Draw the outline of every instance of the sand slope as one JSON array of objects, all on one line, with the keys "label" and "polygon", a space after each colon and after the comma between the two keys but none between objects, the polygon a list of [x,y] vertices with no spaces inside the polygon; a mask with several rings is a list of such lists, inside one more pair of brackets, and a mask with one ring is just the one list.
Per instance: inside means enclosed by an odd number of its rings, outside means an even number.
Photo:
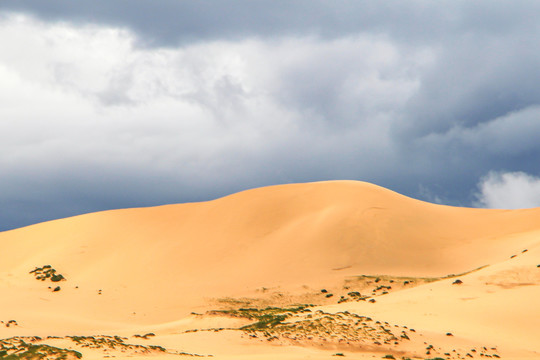
[{"label": "sand slope", "polygon": [[[465,272],[486,265],[491,266],[463,277],[464,284],[452,287],[450,279],[385,295],[377,303],[347,302],[330,306],[328,311],[348,310],[363,313],[368,312],[434,332],[453,331],[468,339],[497,342],[510,349],[539,350],[538,345],[531,345],[537,337],[540,313],[534,306],[539,295],[540,251],[540,208],[521,210],[489,210],[458,208],[431,204],[408,198],[383,188],[363,182],[335,181],[274,186],[246,191],[208,202],[100,212],[44,223],[1,233],[0,292],[9,295],[0,297],[0,320],[18,319],[17,335],[89,333],[148,327],[173,329],[193,312],[203,312],[212,307],[216,298],[253,296],[264,289],[277,289],[284,293],[306,292],[323,287],[338,286],[349,276],[364,274],[384,274],[397,276],[432,277]],[[47,288],[58,285],[35,280],[28,271],[48,263],[68,279],[59,283],[62,291],[54,292]],[[4,329],[0,325],[0,334],[14,335],[12,328]]]}]

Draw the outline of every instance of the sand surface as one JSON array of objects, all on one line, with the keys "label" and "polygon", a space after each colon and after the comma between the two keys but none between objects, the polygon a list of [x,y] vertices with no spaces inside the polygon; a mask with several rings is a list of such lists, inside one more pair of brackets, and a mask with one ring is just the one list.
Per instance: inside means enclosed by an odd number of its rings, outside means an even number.
[{"label": "sand surface", "polygon": [[84,359],[151,357],[167,359],[199,355],[222,359],[327,359],[343,357],[355,359],[391,358],[444,359],[499,358],[540,360],[540,208],[519,210],[491,210],[448,207],[415,200],[371,184],[351,180],[283,185],[249,190],[208,202],[108,211],[61,219],[0,233],[1,256],[0,269],[0,347],[8,353],[29,354],[42,352],[55,359],[54,348],[70,359],[81,353]]}]

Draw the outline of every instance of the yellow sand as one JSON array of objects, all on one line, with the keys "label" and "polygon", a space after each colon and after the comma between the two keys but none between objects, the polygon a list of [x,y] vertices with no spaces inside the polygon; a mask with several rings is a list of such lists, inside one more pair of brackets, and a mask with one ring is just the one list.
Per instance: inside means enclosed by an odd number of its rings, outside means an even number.
[{"label": "yellow sand", "polygon": [[[380,296],[374,304],[364,301],[323,306],[326,312],[350,311],[422,330],[456,346],[475,341],[498,346],[504,358],[540,358],[540,285],[540,209],[510,210],[469,209],[436,205],[412,199],[371,184],[351,181],[332,181],[315,183],[283,185],[250,190],[208,202],[100,212],[58,220],[0,233],[2,260],[0,266],[0,321],[16,319],[19,326],[6,328],[0,323],[0,338],[23,335],[134,334],[146,330],[158,333],[154,342],[226,359],[274,359],[327,358],[336,350],[305,346],[274,346],[255,343],[233,332],[178,334],[191,327],[209,327],[223,319],[194,319],[190,312],[202,313],[214,307],[218,298],[254,297],[266,288],[289,294],[339,285],[349,276],[368,274],[420,277],[436,277],[465,272],[486,265],[490,266],[460,277],[464,284],[452,286],[452,278]],[[28,271],[48,263],[68,279],[58,283],[37,281]],[[354,358],[371,358],[373,353],[357,351]],[[89,351],[84,358],[101,358],[103,354]],[[61,285],[61,291],[53,292],[47,287]]]}]

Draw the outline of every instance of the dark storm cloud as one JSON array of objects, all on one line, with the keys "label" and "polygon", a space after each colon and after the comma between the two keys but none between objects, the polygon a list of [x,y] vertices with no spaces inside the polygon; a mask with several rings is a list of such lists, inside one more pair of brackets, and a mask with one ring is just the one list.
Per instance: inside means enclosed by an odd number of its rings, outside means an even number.
[{"label": "dark storm cloud", "polygon": [[415,129],[420,134],[447,130],[457,124],[468,126],[473,126],[535,104],[540,103],[540,92],[537,84],[540,77],[540,71],[537,65],[540,60],[540,53],[537,46],[539,31],[532,33],[511,34],[502,37],[471,34],[459,38],[438,51],[436,65],[423,75],[421,89],[410,102],[407,110],[413,118],[407,124]]},{"label": "dark storm cloud", "polygon": [[[0,170],[0,230],[89,211],[210,199],[248,188],[282,183],[338,179],[355,179],[373,182],[410,196],[453,205],[497,207],[531,205],[529,194],[540,188],[540,72],[539,25],[540,5],[532,2],[382,1],[114,1],[74,2],[52,1],[6,1],[0,3]],[[500,195],[507,191],[517,195],[512,199]]]},{"label": "dark storm cloud", "polygon": [[212,39],[228,39],[255,36],[270,37],[305,34],[335,37],[358,32],[385,33],[406,42],[424,41],[428,42],[452,37],[454,33],[483,33],[491,35],[499,35],[528,28],[536,24],[535,12],[539,9],[540,5],[529,1],[515,1],[511,3],[496,1],[478,1],[474,2],[460,1],[375,1],[339,0],[334,1],[312,0],[273,1],[261,0],[213,1],[162,0],[158,1],[130,0],[78,2],[59,0],[41,1],[37,0],[16,0],[2,2],[2,9],[28,12],[48,20],[86,22],[129,27],[156,44],[165,45]]},{"label": "dark storm cloud", "polygon": [[329,2],[313,0],[287,1],[257,1],[249,0],[227,1],[189,1],[167,0],[156,1],[134,0],[79,2],[22,0],[18,1],[3,2],[4,9],[29,12],[42,18],[55,21],[67,19],[71,21],[100,23],[116,26],[127,26],[156,44],[165,45],[201,40],[245,37],[254,36],[273,36],[308,34],[331,36],[346,33],[356,32],[360,29],[366,29],[392,23],[396,16],[411,16],[416,19],[416,11],[397,4],[381,3],[377,6],[368,2],[348,1]]}]

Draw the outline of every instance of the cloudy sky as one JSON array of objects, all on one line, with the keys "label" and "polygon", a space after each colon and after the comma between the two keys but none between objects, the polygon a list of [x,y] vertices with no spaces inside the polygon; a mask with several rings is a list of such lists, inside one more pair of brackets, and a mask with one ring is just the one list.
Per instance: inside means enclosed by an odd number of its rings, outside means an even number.
[{"label": "cloudy sky", "polygon": [[450,205],[503,208],[540,207],[540,1],[396,1],[240,0],[235,1],[133,0],[66,1],[62,0],[0,0],[0,231],[60,217],[107,209],[207,200],[249,188],[284,183],[342,179],[369,181],[415,198]]}]

